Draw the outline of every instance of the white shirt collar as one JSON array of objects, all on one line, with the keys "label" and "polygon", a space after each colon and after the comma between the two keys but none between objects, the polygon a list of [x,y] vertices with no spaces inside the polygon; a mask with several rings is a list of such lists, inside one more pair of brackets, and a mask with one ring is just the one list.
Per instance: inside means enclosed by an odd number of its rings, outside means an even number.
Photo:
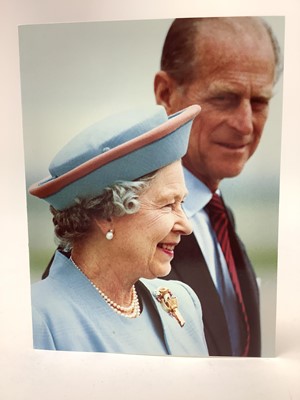
[{"label": "white shirt collar", "polygon": [[185,168],[183,168],[185,181],[187,189],[189,193],[185,200],[183,207],[188,218],[192,217],[192,216],[205,207],[207,203],[211,200],[212,194],[209,188],[189,171]]}]

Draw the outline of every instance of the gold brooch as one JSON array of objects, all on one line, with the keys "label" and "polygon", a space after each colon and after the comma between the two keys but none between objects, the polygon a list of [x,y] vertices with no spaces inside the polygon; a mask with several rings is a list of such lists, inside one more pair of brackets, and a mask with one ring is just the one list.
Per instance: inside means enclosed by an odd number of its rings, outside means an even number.
[{"label": "gold brooch", "polygon": [[170,315],[175,318],[181,327],[183,327],[185,323],[185,321],[182,316],[178,309],[178,301],[176,297],[172,295],[171,291],[167,288],[163,287],[159,288],[155,291],[156,300],[157,299],[159,303],[160,302],[164,310]]}]

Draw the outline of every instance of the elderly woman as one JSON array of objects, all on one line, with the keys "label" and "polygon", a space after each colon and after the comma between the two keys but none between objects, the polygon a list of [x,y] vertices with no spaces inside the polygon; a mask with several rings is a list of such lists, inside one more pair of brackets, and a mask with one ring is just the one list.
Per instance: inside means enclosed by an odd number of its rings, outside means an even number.
[{"label": "elderly woman", "polygon": [[80,133],[59,152],[49,167],[50,177],[32,186],[29,192],[49,202],[56,233],[60,243],[47,278],[33,285],[32,298],[34,347],[39,349],[106,352],[137,354],[207,356],[207,349],[203,331],[201,306],[193,291],[185,284],[174,281],[166,282],[157,278],[168,275],[175,248],[181,236],[191,234],[191,226],[181,208],[186,192],[180,159],[187,149],[190,128],[193,120],[200,110],[199,106],[192,106],[168,118],[162,107],[157,106],[149,111],[134,111],[107,118]]}]

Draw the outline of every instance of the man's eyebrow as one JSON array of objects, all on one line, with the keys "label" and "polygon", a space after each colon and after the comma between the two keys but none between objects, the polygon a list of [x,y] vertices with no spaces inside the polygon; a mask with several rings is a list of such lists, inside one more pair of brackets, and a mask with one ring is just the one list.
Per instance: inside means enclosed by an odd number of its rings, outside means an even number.
[{"label": "man's eyebrow", "polygon": [[210,84],[210,90],[216,92],[222,92],[235,93],[240,91],[237,86],[234,86],[225,82],[224,82],[215,81]]},{"label": "man's eyebrow", "polygon": [[[243,88],[241,88],[237,85],[233,85],[227,82],[226,82],[215,81],[211,83],[210,88],[210,92],[212,92],[212,94],[218,94],[216,93],[223,94],[230,94],[238,96],[243,94]],[[274,96],[273,89],[273,88],[269,89],[268,88],[264,89],[261,89],[261,91],[259,94],[255,94],[250,97],[254,99],[269,100]]]},{"label": "man's eyebrow", "polygon": [[251,98],[251,100],[258,101],[269,101],[273,98],[274,94],[272,90],[270,93],[266,93],[259,95],[253,95]]}]

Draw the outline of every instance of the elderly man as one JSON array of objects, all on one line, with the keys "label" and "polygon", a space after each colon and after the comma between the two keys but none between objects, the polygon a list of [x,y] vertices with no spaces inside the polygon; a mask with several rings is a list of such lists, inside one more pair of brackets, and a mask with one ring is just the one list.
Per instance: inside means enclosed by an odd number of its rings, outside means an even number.
[{"label": "elderly man", "polygon": [[202,304],[205,333],[210,355],[261,356],[259,295],[255,274],[243,245],[235,232],[232,214],[224,204],[219,188],[222,179],[237,176],[258,146],[268,114],[269,105],[274,85],[280,72],[279,46],[269,26],[260,18],[245,17],[241,18],[211,18],[177,19],[171,25],[164,44],[161,61],[161,70],[156,74],[154,85],[157,104],[163,105],[169,114],[195,103],[201,105],[203,111],[194,121],[187,154],[184,158],[185,176],[189,194],[184,206],[187,214],[192,219],[194,234],[184,238],[176,250],[172,271],[167,279],[177,279],[187,283],[195,290]]}]

